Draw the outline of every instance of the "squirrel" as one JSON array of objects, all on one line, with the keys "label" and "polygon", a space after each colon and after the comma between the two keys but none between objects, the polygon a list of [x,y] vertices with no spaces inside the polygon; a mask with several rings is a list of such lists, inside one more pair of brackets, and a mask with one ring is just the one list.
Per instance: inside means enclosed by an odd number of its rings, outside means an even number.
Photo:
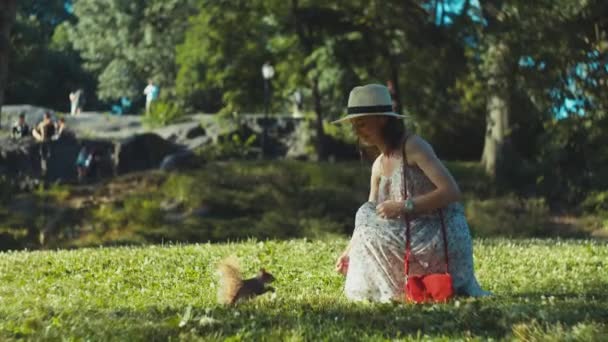
[{"label": "squirrel", "polygon": [[275,289],[267,284],[275,280],[274,276],[266,271],[264,268],[261,268],[255,277],[247,279],[242,278],[237,258],[229,257],[221,261],[218,266],[218,271],[220,275],[220,279],[218,293],[218,302],[222,304],[227,304],[232,305],[243,299],[249,299],[270,291],[274,293]]}]

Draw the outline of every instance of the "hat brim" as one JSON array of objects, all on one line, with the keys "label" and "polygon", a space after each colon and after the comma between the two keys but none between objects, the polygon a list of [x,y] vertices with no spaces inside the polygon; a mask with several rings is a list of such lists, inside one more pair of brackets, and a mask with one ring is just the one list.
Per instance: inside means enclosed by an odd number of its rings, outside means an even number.
[{"label": "hat brim", "polygon": [[401,119],[406,119],[410,116],[395,113],[393,112],[386,112],[384,113],[367,113],[353,114],[349,114],[337,120],[330,122],[333,124],[341,123],[357,118],[367,116],[388,116],[395,117]]}]

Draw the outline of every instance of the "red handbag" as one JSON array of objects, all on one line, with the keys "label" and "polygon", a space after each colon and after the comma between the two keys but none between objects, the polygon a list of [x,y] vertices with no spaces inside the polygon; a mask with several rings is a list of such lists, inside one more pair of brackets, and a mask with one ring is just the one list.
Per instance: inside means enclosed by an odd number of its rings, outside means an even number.
[{"label": "red handbag", "polygon": [[[444,273],[440,273],[417,276],[409,276],[409,264],[411,251],[410,220],[408,215],[403,215],[406,226],[406,239],[405,272],[406,281],[405,290],[405,296],[407,301],[416,303],[439,302],[447,302],[454,294],[452,278],[449,272],[448,245],[443,213],[439,208],[438,213],[441,223],[441,232],[443,237],[445,260],[446,269]],[[403,160],[403,184],[404,192],[403,197],[407,198],[407,191],[406,172],[407,160],[405,152],[405,145],[404,143]]]},{"label": "red handbag", "polygon": [[445,302],[452,298],[454,293],[453,288],[452,278],[448,271],[449,267],[449,263],[447,251],[447,242],[445,228],[443,221],[443,216],[441,212],[440,213],[442,224],[442,232],[444,243],[444,250],[446,262],[446,269],[445,273],[438,273],[416,276],[409,276],[409,264],[411,251],[410,242],[410,230],[409,219],[406,217],[406,245],[405,266],[406,284],[405,288],[406,300],[410,302],[420,303],[431,302]]}]

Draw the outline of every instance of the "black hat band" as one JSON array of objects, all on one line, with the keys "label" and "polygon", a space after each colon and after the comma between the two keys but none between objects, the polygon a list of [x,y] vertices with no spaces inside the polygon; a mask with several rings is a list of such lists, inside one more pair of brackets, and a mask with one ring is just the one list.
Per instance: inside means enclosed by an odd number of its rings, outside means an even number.
[{"label": "black hat band", "polygon": [[378,106],[364,106],[348,107],[347,109],[347,113],[350,114],[374,113],[392,112],[393,110],[392,106],[390,105],[380,105]]}]

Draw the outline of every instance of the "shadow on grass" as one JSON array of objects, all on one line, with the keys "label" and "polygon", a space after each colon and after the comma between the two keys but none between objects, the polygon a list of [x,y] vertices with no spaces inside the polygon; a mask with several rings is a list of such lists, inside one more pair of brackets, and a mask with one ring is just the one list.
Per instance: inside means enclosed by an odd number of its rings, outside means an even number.
[{"label": "shadow on grass", "polygon": [[539,292],[512,296],[497,296],[481,299],[461,298],[444,305],[421,305],[348,303],[341,299],[317,298],[312,301],[299,300],[289,301],[266,297],[233,307],[225,307],[216,305],[173,308],[152,306],[136,310],[131,309],[95,310],[71,312],[48,312],[36,323],[24,322],[33,328],[28,333],[1,331],[0,336],[11,338],[41,338],[66,337],[102,339],[120,339],[153,341],[179,337],[188,339],[221,340],[230,337],[258,340],[295,338],[309,340],[357,340],[373,338],[391,339],[408,337],[453,338],[459,337],[496,338],[511,338],[514,326],[534,322],[541,322],[548,327],[555,325],[570,331],[579,324],[597,324],[604,327],[607,322],[608,294],[557,294],[551,300],[541,299]]}]

